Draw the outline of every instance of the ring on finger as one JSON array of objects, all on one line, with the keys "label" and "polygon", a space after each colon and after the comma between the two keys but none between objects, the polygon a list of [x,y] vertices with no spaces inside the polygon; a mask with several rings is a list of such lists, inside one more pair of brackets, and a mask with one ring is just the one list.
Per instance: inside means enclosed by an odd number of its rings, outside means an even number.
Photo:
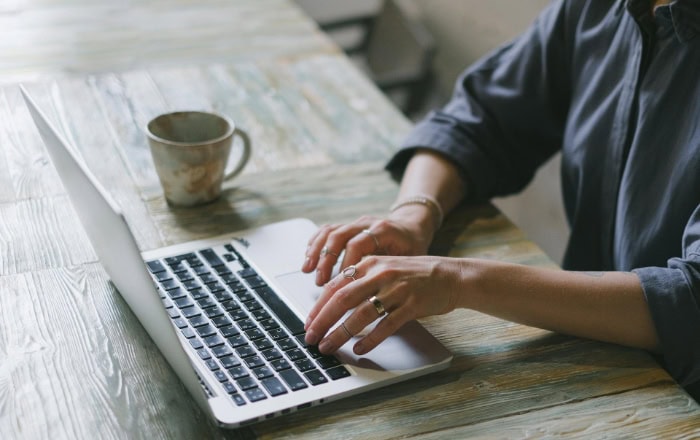
[{"label": "ring on finger", "polygon": [[342,274],[344,278],[351,279],[354,281],[357,280],[356,275],[358,275],[357,268],[355,265],[351,265],[342,270]]},{"label": "ring on finger", "polygon": [[322,255],[320,256],[332,255],[336,257],[340,256],[339,255],[331,251],[330,250],[328,246],[324,246],[321,250],[320,254]]},{"label": "ring on finger", "polygon": [[382,303],[376,296],[373,296],[369,298],[368,297],[367,301],[374,306],[375,309],[380,317],[385,315],[386,311]]},{"label": "ring on finger", "polygon": [[380,249],[380,245],[378,239],[374,233],[369,229],[367,228],[368,229],[363,229],[361,232],[370,236],[373,240],[375,244],[375,252],[376,252]]},{"label": "ring on finger", "polygon": [[342,322],[340,326],[344,331],[347,334],[348,338],[352,338],[354,335],[350,332],[346,326],[345,322]]}]

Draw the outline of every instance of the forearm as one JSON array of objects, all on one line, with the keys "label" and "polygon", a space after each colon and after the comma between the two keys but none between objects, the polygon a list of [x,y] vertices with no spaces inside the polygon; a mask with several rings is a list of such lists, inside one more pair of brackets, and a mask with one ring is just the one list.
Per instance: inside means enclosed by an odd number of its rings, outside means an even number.
[{"label": "forearm", "polygon": [[460,284],[455,305],[472,309],[508,320],[571,335],[641,348],[654,351],[658,350],[658,339],[639,280],[635,274],[623,272],[603,272],[595,273],[573,272],[539,268],[480,260],[461,260]]}]

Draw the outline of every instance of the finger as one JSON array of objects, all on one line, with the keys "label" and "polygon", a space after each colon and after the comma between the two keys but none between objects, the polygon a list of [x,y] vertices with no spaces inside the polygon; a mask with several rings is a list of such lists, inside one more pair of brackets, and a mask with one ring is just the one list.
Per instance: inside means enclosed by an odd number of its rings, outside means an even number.
[{"label": "finger", "polygon": [[336,291],[351,282],[353,278],[346,278],[341,274],[338,275],[325,284],[321,294],[308,314],[305,324],[305,330],[308,331],[310,323],[312,322],[323,307]]},{"label": "finger", "polygon": [[339,289],[320,307],[320,311],[313,317],[308,327],[306,342],[312,345],[318,343],[334,324],[338,322],[348,311],[362,303],[362,301],[374,292],[371,286],[373,283],[359,279],[350,283]]},{"label": "finger", "polygon": [[354,353],[358,355],[363,355],[374,349],[378,345],[391,335],[395,333],[405,324],[410,320],[413,319],[412,314],[408,307],[401,307],[387,313],[375,327],[364,338],[357,342],[353,348]]},{"label": "finger", "polygon": [[324,285],[330,279],[334,265],[337,263],[341,251],[345,248],[348,241],[357,235],[364,227],[357,222],[341,226],[331,231],[327,236],[325,243],[330,253],[320,257],[317,266],[317,276],[316,281],[317,285]]},{"label": "finger", "polygon": [[321,250],[328,236],[338,225],[328,225],[328,224],[320,227],[316,232],[309,242],[306,253],[306,259],[302,267],[302,272],[309,273],[314,269],[318,263]]},{"label": "finger", "polygon": [[376,254],[378,249],[376,243],[370,234],[361,232],[368,228],[364,228],[347,243],[343,260],[340,266],[341,270],[348,266],[359,263],[364,256]]},{"label": "finger", "polygon": [[379,316],[373,306],[365,301],[357,307],[347,319],[328,334],[319,344],[319,351],[325,354],[332,354],[349,341],[352,337],[361,332],[369,325],[380,317]]}]

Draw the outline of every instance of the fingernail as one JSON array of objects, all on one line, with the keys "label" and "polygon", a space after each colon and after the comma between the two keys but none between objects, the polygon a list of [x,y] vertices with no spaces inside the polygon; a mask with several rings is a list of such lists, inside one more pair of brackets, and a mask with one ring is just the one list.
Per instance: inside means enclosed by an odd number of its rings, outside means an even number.
[{"label": "fingernail", "polygon": [[365,353],[365,347],[363,343],[362,342],[358,342],[354,347],[354,352],[358,355],[366,354]]},{"label": "fingernail", "polygon": [[319,344],[319,349],[322,353],[327,354],[331,352],[333,347],[331,342],[329,340],[325,339]]},{"label": "fingernail", "polygon": [[307,271],[305,270],[309,270],[310,261],[311,261],[310,257],[307,256],[305,259],[304,264],[303,262],[302,270]]},{"label": "fingernail", "polygon": [[324,284],[322,280],[323,278],[323,276],[321,272],[317,270],[316,275],[316,283],[318,286],[322,286]]},{"label": "fingernail", "polygon": [[314,330],[308,330],[306,334],[305,339],[306,343],[311,345],[315,345],[318,341],[319,338],[317,334]]}]

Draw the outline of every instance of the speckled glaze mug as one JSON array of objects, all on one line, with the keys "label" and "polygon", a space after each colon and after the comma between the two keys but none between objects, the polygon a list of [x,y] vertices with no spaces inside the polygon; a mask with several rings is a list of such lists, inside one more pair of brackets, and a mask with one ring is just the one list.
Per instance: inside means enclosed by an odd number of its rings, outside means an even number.
[{"label": "speckled glaze mug", "polygon": [[[154,164],[168,203],[174,206],[195,206],[213,201],[220,196],[223,182],[234,177],[240,173],[248,162],[251,152],[251,144],[249,136],[242,130],[237,128],[229,118],[219,114],[195,111],[182,111],[161,115],[151,120],[146,127],[146,131]],[[234,136],[239,136],[242,140],[243,150],[237,163],[229,173],[225,171],[230,154]]]}]

